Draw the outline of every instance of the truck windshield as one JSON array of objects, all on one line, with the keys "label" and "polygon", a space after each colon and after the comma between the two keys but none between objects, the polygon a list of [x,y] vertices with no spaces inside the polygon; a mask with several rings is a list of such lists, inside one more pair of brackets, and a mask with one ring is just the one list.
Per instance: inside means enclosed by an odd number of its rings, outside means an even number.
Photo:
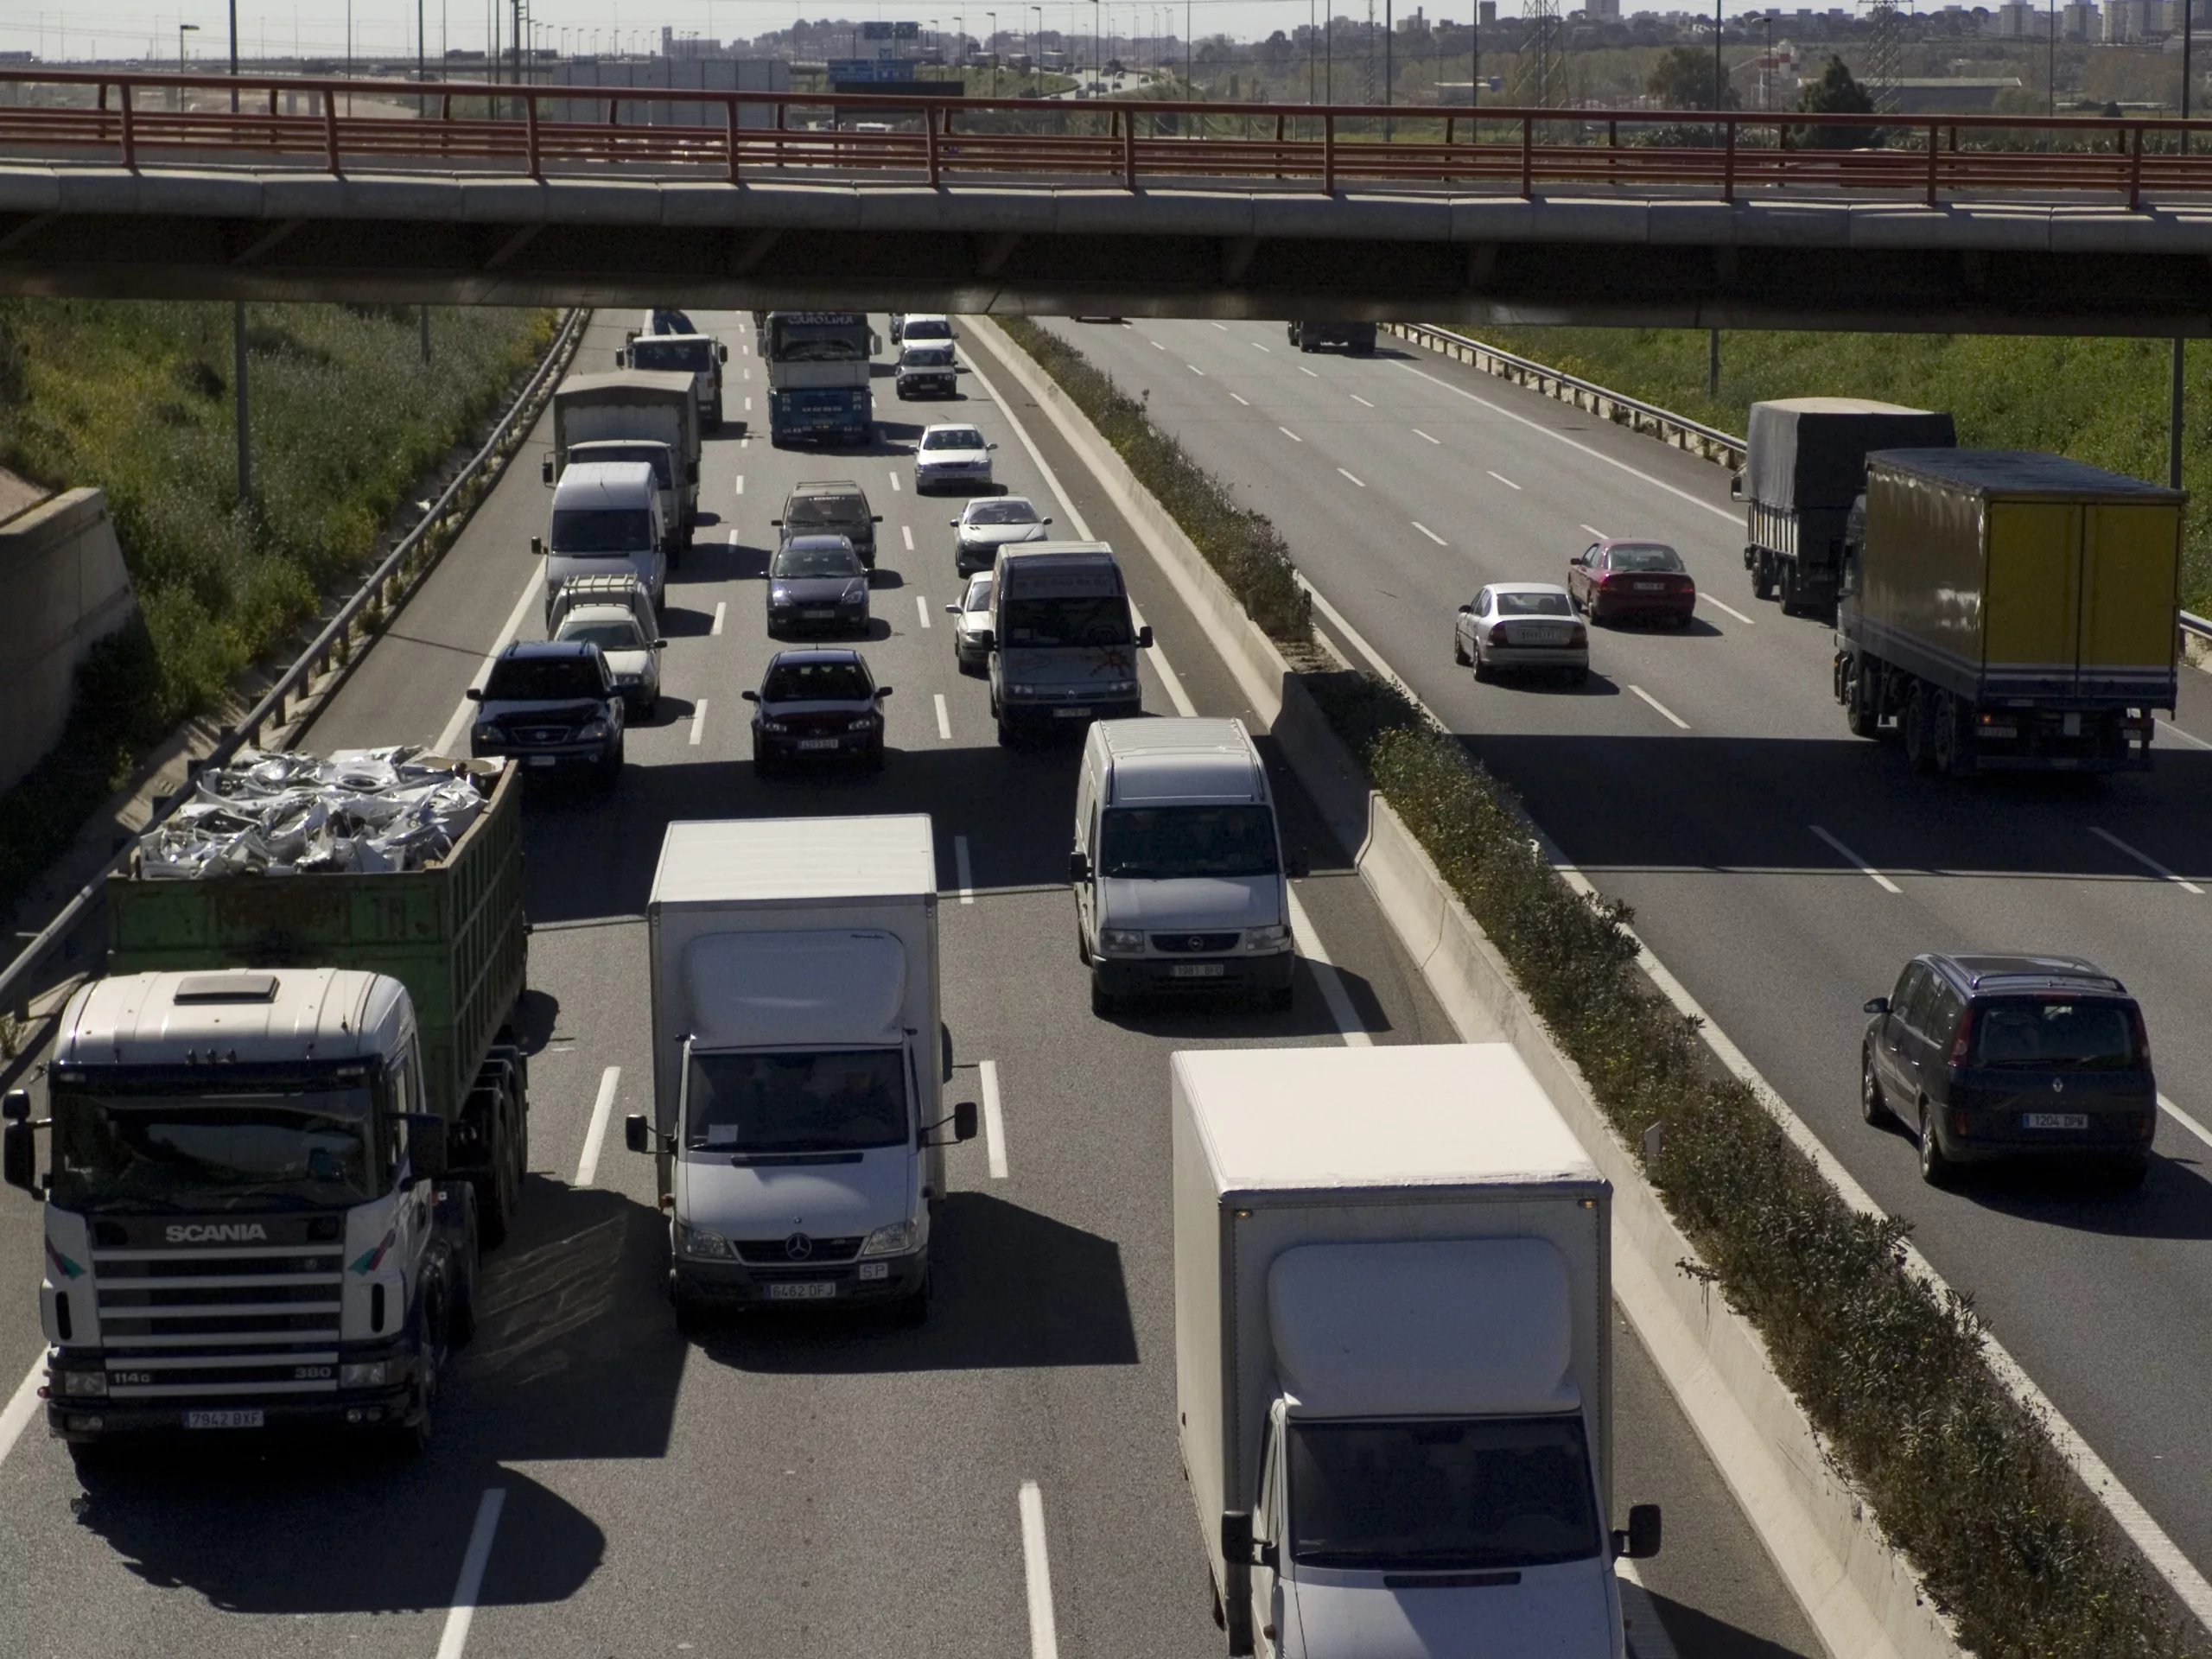
[{"label": "truck windshield", "polygon": [[1999,1069],[2067,1069],[2132,1070],[2138,1065],[2133,1020],[2126,1005],[2106,1001],[2024,997],[1999,999],[1974,1005],[1975,1065]]},{"label": "truck windshield", "polygon": [[306,1205],[346,1208],[378,1196],[371,1121],[372,1098],[367,1088],[178,1096],[66,1090],[53,1092],[54,1203],[85,1214],[264,1209]]},{"label": "truck windshield", "polygon": [[869,343],[865,318],[848,322],[793,323],[772,317],[769,328],[769,352],[771,362],[854,362],[868,359]]},{"label": "truck windshield", "polygon": [[908,1135],[899,1051],[893,1049],[784,1054],[693,1053],[685,1104],[685,1150],[739,1155],[857,1150],[900,1144]]},{"label": "truck windshield", "polygon": [[621,555],[650,550],[652,545],[651,514],[637,509],[572,508],[556,510],[551,518],[551,547],[555,553],[570,556]]},{"label": "truck windshield", "polygon": [[645,371],[707,372],[712,370],[715,362],[711,343],[705,340],[672,340],[642,337],[631,346],[632,367]]},{"label": "truck windshield", "polygon": [[1532,1567],[1590,1558],[1601,1545],[1585,1438],[1579,1417],[1290,1424],[1287,1433],[1287,1490],[1292,1555],[1301,1565],[1362,1570]]},{"label": "truck windshield", "polygon": [[1003,645],[1020,648],[1128,646],[1133,639],[1126,599],[1118,594],[1090,596],[1060,596],[1008,597],[1004,604]]},{"label": "truck windshield", "polygon": [[1099,871],[1109,879],[1166,880],[1195,877],[1247,877],[1274,874],[1279,866],[1272,811],[1260,805],[1211,806],[1112,809],[1103,815]]}]

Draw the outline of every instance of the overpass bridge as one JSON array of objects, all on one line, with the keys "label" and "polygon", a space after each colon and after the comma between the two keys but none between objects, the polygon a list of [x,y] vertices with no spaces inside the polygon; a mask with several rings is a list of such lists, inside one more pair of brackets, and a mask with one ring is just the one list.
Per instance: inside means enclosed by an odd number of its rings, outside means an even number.
[{"label": "overpass bridge", "polygon": [[2206,335],[2212,318],[2212,121],[1491,109],[1475,111],[1134,100],[1088,102],[757,92],[12,70],[0,73],[0,293],[83,296],[642,306],[676,294],[693,304],[1258,318],[1313,315],[1539,324]]}]

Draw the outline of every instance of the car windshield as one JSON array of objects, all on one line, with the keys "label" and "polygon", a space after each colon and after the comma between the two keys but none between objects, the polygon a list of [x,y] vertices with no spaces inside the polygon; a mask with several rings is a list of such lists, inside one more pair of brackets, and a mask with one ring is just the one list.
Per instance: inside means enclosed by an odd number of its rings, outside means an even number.
[{"label": "car windshield", "polygon": [[652,550],[652,543],[651,514],[641,509],[600,508],[556,509],[551,518],[551,547],[554,553],[569,556],[622,555]]},{"label": "car windshield", "polygon": [[987,578],[972,582],[965,596],[964,608],[970,613],[987,613],[990,607],[992,582]]},{"label": "car windshield", "polygon": [[847,545],[786,545],[773,556],[771,570],[772,578],[793,579],[860,576],[863,569],[856,556]]},{"label": "car windshield", "polygon": [[899,1051],[866,1050],[802,1054],[692,1054],[689,1073],[683,1138],[686,1151],[745,1154],[850,1151],[901,1144],[908,1135]]},{"label": "car windshield", "polygon": [[312,1205],[342,1208],[366,1202],[378,1195],[368,1089],[365,1087],[199,1092],[185,1095],[84,1090],[56,1084],[52,1096],[54,1204],[79,1211],[114,1213],[248,1210]]},{"label": "car windshield", "polygon": [[1109,647],[1128,645],[1133,639],[1126,598],[1117,594],[1071,596],[1050,596],[1010,599],[1004,607],[1004,644],[1011,647],[1041,648],[1084,646]]},{"label": "car windshield", "polygon": [[954,352],[949,345],[906,351],[902,357],[902,365],[911,368],[942,368],[955,366]]},{"label": "car windshield", "polygon": [[965,521],[971,525],[1011,525],[1033,524],[1040,522],[1036,510],[1028,500],[1017,497],[1003,497],[975,502],[965,511]]},{"label": "car windshield", "polygon": [[1662,544],[1622,544],[1611,548],[1608,557],[1608,569],[1617,571],[1639,573],[1659,572],[1681,573],[1684,568],[1676,550]]},{"label": "car windshield", "polygon": [[1560,594],[1504,591],[1496,594],[1497,613],[1502,616],[1571,616],[1573,612],[1567,595]]},{"label": "car windshield", "polygon": [[2022,997],[1978,1002],[1973,1010],[1975,1064],[1993,1068],[2132,1070],[2138,1063],[2133,1018],[2127,1006],[2109,1001]]},{"label": "car windshield", "polygon": [[855,661],[835,660],[779,663],[770,669],[760,695],[764,702],[777,703],[810,701],[868,701],[874,690],[865,667]]},{"label": "car windshield", "polygon": [[1279,868],[1274,815],[1266,806],[1249,805],[1117,808],[1103,814],[1099,874],[1111,879],[1164,880],[1199,877],[1255,877],[1275,874]]},{"label": "car windshield", "polygon": [[671,472],[671,453],[665,445],[652,444],[620,447],[594,448],[572,455],[574,459],[595,462],[621,462],[646,464],[653,467],[657,485],[663,489],[670,488]]},{"label": "car windshield", "polygon": [[1290,1552],[1300,1565],[1370,1570],[1527,1567],[1588,1559],[1602,1546],[1582,1426],[1577,1417],[1290,1425],[1287,1432]]},{"label": "car windshield", "polygon": [[572,621],[563,624],[558,638],[563,641],[583,642],[596,645],[603,652],[644,649],[645,642],[635,621],[623,620]]},{"label": "car windshield", "polygon": [[949,428],[931,429],[925,434],[922,445],[925,450],[976,449],[983,448],[983,441],[979,432],[974,429]]},{"label": "car windshield", "polygon": [[902,340],[950,340],[952,336],[949,323],[942,319],[910,318],[903,324],[901,332]]},{"label": "car windshield", "polygon": [[564,656],[551,658],[512,658],[495,662],[484,690],[484,700],[488,702],[541,702],[598,700],[605,694],[597,664],[590,657]]},{"label": "car windshield", "polygon": [[784,517],[786,527],[806,525],[836,525],[867,520],[868,514],[864,499],[853,496],[812,496],[794,498],[786,503]]},{"label": "car windshield", "polygon": [[648,371],[703,372],[712,370],[715,361],[712,345],[705,340],[675,340],[640,338],[632,346],[632,364],[634,368]]}]

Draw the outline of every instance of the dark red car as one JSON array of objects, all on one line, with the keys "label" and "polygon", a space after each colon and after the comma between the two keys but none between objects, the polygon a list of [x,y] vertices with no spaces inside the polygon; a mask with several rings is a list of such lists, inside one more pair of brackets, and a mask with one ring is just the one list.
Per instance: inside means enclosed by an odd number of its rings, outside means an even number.
[{"label": "dark red car", "polygon": [[1695,585],[1677,552],[1670,545],[1646,540],[1610,538],[1595,543],[1569,562],[1567,588],[1573,604],[1594,620],[1611,621],[1630,617],[1665,620],[1679,627],[1690,620],[1695,601]]},{"label": "dark red car", "polygon": [[892,688],[876,685],[861,654],[852,650],[817,649],[779,652],[769,663],[760,690],[742,692],[744,700],[756,704],[752,723],[756,775],[772,776],[799,762],[856,760],[867,772],[880,771],[884,761],[884,722],[880,703]]}]

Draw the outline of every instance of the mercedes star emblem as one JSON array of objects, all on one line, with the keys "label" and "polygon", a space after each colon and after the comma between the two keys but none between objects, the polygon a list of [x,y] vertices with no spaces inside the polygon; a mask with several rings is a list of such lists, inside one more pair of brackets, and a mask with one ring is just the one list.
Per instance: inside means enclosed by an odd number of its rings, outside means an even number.
[{"label": "mercedes star emblem", "polygon": [[813,1242],[804,1232],[795,1232],[785,1240],[786,1256],[793,1260],[804,1260],[810,1257],[813,1248]]}]

